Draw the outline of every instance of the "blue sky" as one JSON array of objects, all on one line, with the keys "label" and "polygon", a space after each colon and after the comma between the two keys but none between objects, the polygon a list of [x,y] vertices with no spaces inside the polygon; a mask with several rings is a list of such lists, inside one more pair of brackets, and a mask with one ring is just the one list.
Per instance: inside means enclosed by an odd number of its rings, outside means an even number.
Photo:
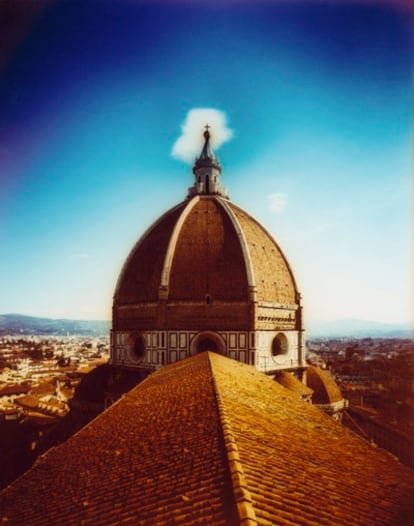
[{"label": "blue sky", "polygon": [[412,320],[412,181],[411,176],[412,14],[405,2],[299,2],[255,1],[207,3],[192,1],[155,2],[70,1],[0,5],[0,29],[5,37],[0,45],[0,313],[15,312],[39,316],[108,319],[117,276],[134,242],[160,214],[185,198],[192,181],[191,167],[170,154],[188,112],[194,108],[215,108],[225,113],[234,136],[216,152],[223,166],[223,180],[232,200],[259,219],[276,238],[296,272],[308,319],[356,318],[396,322]]}]

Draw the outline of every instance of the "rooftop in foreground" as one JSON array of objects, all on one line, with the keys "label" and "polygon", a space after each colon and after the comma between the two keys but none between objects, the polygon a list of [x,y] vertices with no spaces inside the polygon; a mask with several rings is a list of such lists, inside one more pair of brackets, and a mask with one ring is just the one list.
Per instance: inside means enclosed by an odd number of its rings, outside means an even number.
[{"label": "rooftop in foreground", "polygon": [[271,379],[252,367],[216,354],[205,352],[161,369],[145,380],[90,424],[63,444],[51,450],[31,469],[0,495],[1,516],[5,524],[24,525],[92,524],[96,526],[114,524],[212,524],[218,525],[249,524],[390,526],[408,524],[414,508],[410,502],[414,485],[414,474],[387,453],[373,447]]}]

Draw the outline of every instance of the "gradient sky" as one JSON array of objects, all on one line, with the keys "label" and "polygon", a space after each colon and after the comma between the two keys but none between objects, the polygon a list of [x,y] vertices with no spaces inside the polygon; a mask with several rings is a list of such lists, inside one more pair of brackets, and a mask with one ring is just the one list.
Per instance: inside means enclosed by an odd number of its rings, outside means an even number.
[{"label": "gradient sky", "polygon": [[184,199],[192,181],[191,166],[173,158],[170,151],[191,108],[214,108],[225,112],[234,137],[216,152],[223,166],[223,183],[229,190],[231,199],[259,219],[276,238],[295,271],[308,318],[323,320],[345,318],[400,322],[412,320],[412,248],[411,111],[413,14],[404,2],[271,2],[183,2],[92,1],[0,2],[0,274],[0,313],[22,313],[36,316],[109,319],[114,288],[123,263],[136,240],[161,213]]}]

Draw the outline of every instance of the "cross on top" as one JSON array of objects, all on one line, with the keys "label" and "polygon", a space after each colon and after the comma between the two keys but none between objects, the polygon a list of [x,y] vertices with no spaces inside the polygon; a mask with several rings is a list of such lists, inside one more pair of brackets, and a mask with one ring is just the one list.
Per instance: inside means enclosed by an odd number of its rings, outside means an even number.
[{"label": "cross on top", "polygon": [[205,132],[203,134],[206,141],[206,145],[209,139],[210,139],[210,135],[209,130],[210,127],[207,123],[204,128],[205,128]]}]

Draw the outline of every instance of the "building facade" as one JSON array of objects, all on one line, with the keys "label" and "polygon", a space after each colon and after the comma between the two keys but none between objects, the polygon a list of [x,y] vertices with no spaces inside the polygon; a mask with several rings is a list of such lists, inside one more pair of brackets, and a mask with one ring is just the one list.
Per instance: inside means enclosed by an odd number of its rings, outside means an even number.
[{"label": "building facade", "polygon": [[210,146],[210,134],[207,128],[204,134],[204,146],[193,168],[194,184],[189,190],[186,200],[166,212],[146,231],[133,248],[122,269],[116,288],[113,305],[113,324],[111,338],[111,364],[116,367],[146,371],[150,372],[166,365],[206,350],[213,351],[255,367],[270,374],[283,370],[291,371],[301,379],[305,366],[301,297],[291,268],[279,246],[269,233],[256,219],[229,200],[226,189],[221,184],[221,167]]}]

